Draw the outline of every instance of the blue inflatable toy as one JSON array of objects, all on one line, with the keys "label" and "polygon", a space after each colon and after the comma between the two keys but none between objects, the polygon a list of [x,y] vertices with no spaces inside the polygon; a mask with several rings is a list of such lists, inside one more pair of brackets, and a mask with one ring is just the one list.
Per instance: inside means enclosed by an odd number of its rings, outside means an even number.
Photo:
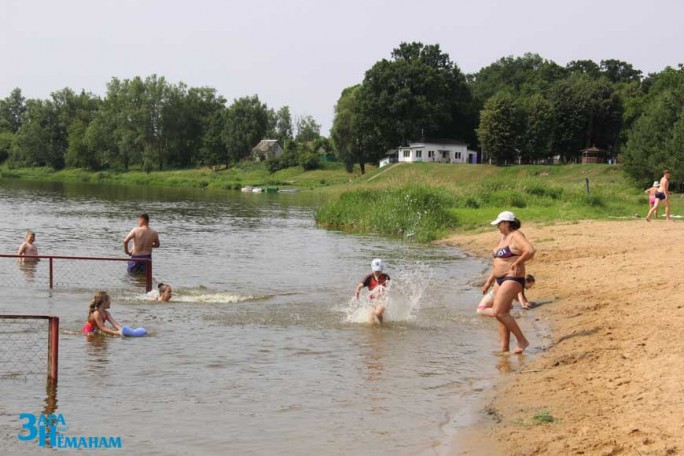
[{"label": "blue inflatable toy", "polygon": [[121,330],[122,336],[133,337],[141,337],[146,335],[147,333],[146,329],[142,327],[134,328],[136,329],[126,326],[122,326]]}]

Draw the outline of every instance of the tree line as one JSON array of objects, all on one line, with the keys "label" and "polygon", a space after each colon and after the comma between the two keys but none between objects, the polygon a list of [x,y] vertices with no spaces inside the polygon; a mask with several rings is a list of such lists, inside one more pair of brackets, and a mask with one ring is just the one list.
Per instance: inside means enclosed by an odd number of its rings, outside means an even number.
[{"label": "tree line", "polygon": [[24,98],[19,88],[13,90],[8,97],[0,100],[0,161],[12,166],[66,168],[129,170],[132,166],[149,171],[192,166],[229,166],[249,156],[253,147],[263,138],[277,139],[286,151],[285,157],[296,162],[297,154],[304,156],[304,149],[326,150],[328,141],[320,136],[320,125],[310,116],[303,116],[293,121],[289,108],[285,106],[277,110],[270,108],[255,95],[236,99],[231,105],[211,87],[188,87],[183,83],[171,84],[162,77],[153,75],[144,79],[137,77],[130,80],[112,79],[107,85],[106,95],[102,98],[83,91],[79,94],[68,88],[55,92],[46,100]]},{"label": "tree line", "polygon": [[170,84],[162,77],[112,79],[103,98],[83,91],[79,94],[68,88],[52,93],[49,99],[25,99],[18,88],[0,102],[0,161],[12,166],[47,166],[58,170],[67,167],[124,170],[134,167],[146,170],[199,166],[228,167],[250,156],[251,150],[262,138],[277,139],[285,150],[284,156],[267,164],[271,170],[297,165],[315,169],[322,153],[344,162],[348,169],[379,161],[390,150],[420,139],[451,139],[464,141],[494,163],[533,163],[557,157],[562,162],[577,162],[583,149],[595,146],[620,159],[630,177],[645,182],[660,174],[663,167],[671,168],[675,176],[684,174],[684,71],[682,65],[645,76],[629,63],[613,59],[572,61],[563,67],[536,54],[504,57],[473,74],[465,75],[438,44],[402,43],[389,56],[373,64],[359,84],[343,89],[337,103],[330,138],[322,137],[319,124],[310,115],[293,120],[288,106],[271,109],[255,95],[236,99],[230,104],[212,88]]},{"label": "tree line", "polygon": [[661,174],[664,167],[672,169],[675,175],[684,175],[684,69],[682,65],[645,76],[629,63],[609,58],[598,63],[588,60],[577,60],[561,66],[536,54],[502,58],[474,74],[465,75],[436,44],[402,43],[390,56],[373,65],[359,84],[344,89],[336,105],[331,137],[337,154],[349,166],[380,160],[391,149],[425,138],[449,138],[466,142],[495,164],[544,162],[555,158],[565,163],[579,161],[582,150],[595,146],[623,163],[627,172],[632,178],[645,184]]}]

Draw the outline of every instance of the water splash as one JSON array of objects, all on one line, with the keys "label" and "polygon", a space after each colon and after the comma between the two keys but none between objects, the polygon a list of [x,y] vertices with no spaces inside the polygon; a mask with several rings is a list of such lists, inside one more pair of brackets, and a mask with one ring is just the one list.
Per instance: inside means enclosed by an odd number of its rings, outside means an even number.
[{"label": "water splash", "polygon": [[345,313],[345,323],[368,323],[371,312],[378,303],[384,303],[386,308],[384,315],[384,321],[403,322],[415,321],[420,310],[422,298],[429,287],[432,276],[431,268],[426,264],[421,262],[402,262],[388,271],[391,279],[380,299],[370,299],[367,289],[362,290],[359,299],[352,298],[336,309]]},{"label": "water splash", "polygon": [[[215,291],[211,292],[201,286],[199,289],[174,289],[174,293],[170,302],[193,303],[220,304],[233,304],[248,301],[254,301],[267,299],[272,296],[263,296],[243,295],[227,291]],[[155,301],[159,295],[158,290],[153,290],[146,294],[132,294],[121,296],[118,298],[123,301]]]}]

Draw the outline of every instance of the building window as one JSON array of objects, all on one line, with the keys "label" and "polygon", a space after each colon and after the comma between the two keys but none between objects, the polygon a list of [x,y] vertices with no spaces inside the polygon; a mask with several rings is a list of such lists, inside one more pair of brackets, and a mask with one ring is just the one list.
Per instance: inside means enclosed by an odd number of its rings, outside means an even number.
[{"label": "building window", "polygon": [[444,159],[450,158],[449,157],[449,152],[447,151],[441,151],[442,157]]},{"label": "building window", "polygon": [[421,150],[417,150],[416,153],[416,158],[422,158],[422,152]]},{"label": "building window", "polygon": [[428,158],[434,158],[435,154],[434,155],[434,151],[428,151]]},{"label": "building window", "polygon": [[457,160],[461,160],[461,152],[455,152],[455,159]]},{"label": "building window", "polygon": [[405,158],[409,158],[410,156],[410,150],[403,150],[403,157]]}]

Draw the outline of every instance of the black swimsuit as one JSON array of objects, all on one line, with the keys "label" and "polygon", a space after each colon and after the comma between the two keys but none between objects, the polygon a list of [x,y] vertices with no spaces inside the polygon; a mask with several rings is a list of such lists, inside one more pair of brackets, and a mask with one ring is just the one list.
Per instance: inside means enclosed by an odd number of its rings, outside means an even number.
[{"label": "black swimsuit", "polygon": [[508,281],[508,280],[516,282],[520,284],[523,288],[524,290],[525,282],[526,282],[525,277],[503,276],[504,277],[500,277],[496,278],[496,282],[500,287],[504,281]]},{"label": "black swimsuit", "polygon": [[[508,258],[519,255],[513,253],[508,245],[496,250],[493,254],[493,258]],[[499,286],[505,281],[509,280],[514,281],[520,284],[524,290],[525,282],[525,277],[503,276],[496,278],[496,281]]]}]

